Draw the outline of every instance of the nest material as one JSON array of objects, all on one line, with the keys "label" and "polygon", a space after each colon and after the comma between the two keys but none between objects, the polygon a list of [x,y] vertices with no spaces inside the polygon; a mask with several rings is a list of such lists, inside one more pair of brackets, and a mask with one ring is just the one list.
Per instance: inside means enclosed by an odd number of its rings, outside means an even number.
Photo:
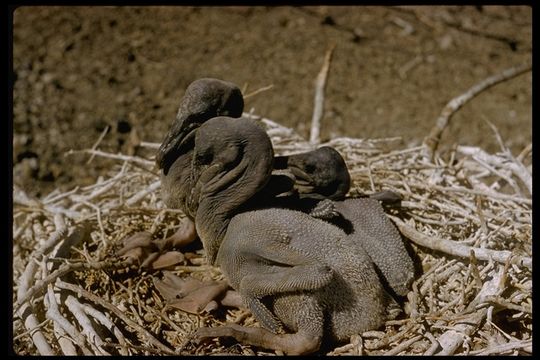
[{"label": "nest material", "polygon": [[[352,175],[351,196],[389,189],[403,196],[401,207],[389,210],[389,214],[413,248],[421,271],[405,301],[403,314],[380,329],[353,336],[349,344],[334,344],[320,350],[320,354],[403,354],[529,354],[532,350],[532,204],[529,180],[532,168],[522,165],[530,163],[532,155],[530,148],[515,158],[504,147],[499,154],[488,154],[477,148],[457,146],[445,161],[437,154],[432,161],[424,155],[423,146],[391,151],[398,139],[371,140],[338,138],[324,144],[335,147],[344,157]],[[251,313],[238,309],[220,309],[209,314],[193,315],[168,307],[154,286],[153,278],[161,276],[159,272],[149,272],[113,255],[123,238],[138,231],[148,231],[157,239],[171,235],[184,217],[183,212],[165,208],[159,197],[159,180],[151,161],[140,157],[110,154],[93,149],[87,153],[118,159],[120,163],[94,185],[63,193],[54,192],[42,199],[31,199],[19,189],[14,189],[13,245],[14,305],[13,319],[14,349],[18,354],[259,354],[275,354],[270,351],[240,344],[225,338],[197,345],[190,341],[191,334],[200,326],[217,326],[226,322],[235,322],[247,326],[259,326]],[[271,138],[276,154],[282,155],[313,149],[311,145],[292,130],[266,119],[260,119]],[[206,264],[202,249],[187,253],[183,264],[171,269],[178,276],[192,276],[201,280],[223,280],[220,270]],[[154,149],[158,144],[140,143]]]}]

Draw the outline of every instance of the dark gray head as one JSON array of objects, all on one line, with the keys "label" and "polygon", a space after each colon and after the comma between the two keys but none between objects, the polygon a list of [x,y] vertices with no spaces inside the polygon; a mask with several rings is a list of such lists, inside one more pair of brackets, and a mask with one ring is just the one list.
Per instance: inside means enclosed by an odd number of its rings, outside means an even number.
[{"label": "dark gray head", "polygon": [[208,120],[217,116],[241,117],[244,105],[243,97],[239,88],[233,83],[211,78],[203,78],[190,83],[182,100],[175,120],[160,147],[156,156],[156,162],[159,168],[163,169],[165,176],[168,172],[170,167],[177,157],[188,149],[193,147],[187,144],[194,139],[194,131],[202,124]]},{"label": "dark gray head", "polygon": [[333,148],[325,146],[310,152],[286,156],[276,157],[274,165],[275,169],[287,169],[296,177],[294,186],[297,190],[301,198],[306,198],[321,199],[325,198],[334,199],[340,199],[344,198],[350,188],[350,175],[344,160],[340,154]]},{"label": "dark gray head", "polygon": [[190,211],[196,213],[195,219],[199,236],[202,241],[210,263],[214,263],[216,255],[230,220],[248,200],[264,188],[268,182],[271,174],[273,161],[273,150],[271,142],[264,129],[254,120],[242,118],[236,119],[225,117],[216,117],[209,120],[199,127],[195,135],[190,184],[195,184],[190,191],[188,205]]}]

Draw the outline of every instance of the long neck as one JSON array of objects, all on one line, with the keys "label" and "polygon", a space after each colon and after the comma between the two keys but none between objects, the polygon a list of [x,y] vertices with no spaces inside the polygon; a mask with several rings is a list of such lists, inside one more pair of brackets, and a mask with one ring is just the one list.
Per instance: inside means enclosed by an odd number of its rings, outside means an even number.
[{"label": "long neck", "polygon": [[[197,231],[203,243],[210,263],[214,264],[218,250],[224,238],[229,222],[235,214],[239,212],[240,207],[261,190],[267,183],[271,176],[273,153],[269,156],[261,156],[254,159],[244,155],[239,164],[223,176],[205,191],[201,193],[196,219]],[[254,156],[255,152],[247,147],[245,153]]]},{"label": "long neck", "polygon": [[169,172],[165,175],[163,170],[161,174],[161,197],[167,207],[175,209],[181,209],[186,215],[192,219],[195,217],[195,210],[189,207],[189,197],[193,184],[191,180],[191,167],[193,154],[193,150],[190,150],[178,156],[170,168]]},{"label": "long neck", "polygon": [[270,178],[274,159],[272,144],[265,131],[257,124],[251,121],[226,118],[216,118],[209,121],[207,126],[201,126],[200,145],[196,145],[196,149],[203,151],[205,144],[216,144],[213,149],[214,159],[210,164],[206,165],[203,171],[195,171],[198,175],[198,183],[195,187],[194,196],[198,205],[195,221],[197,232],[203,243],[209,262],[214,264],[216,256],[230,221],[241,209],[246,202],[264,188]]}]

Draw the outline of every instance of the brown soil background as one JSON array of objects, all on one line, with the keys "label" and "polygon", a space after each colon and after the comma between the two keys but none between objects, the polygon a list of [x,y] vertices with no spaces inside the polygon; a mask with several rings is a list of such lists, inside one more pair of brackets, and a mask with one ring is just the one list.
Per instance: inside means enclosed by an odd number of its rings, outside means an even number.
[{"label": "brown soil background", "polygon": [[[336,45],[328,78],[322,132],[323,139],[339,136],[370,138],[402,136],[402,148],[420,144],[446,103],[486,77],[532,58],[532,8],[523,6],[445,7],[325,7],[23,7],[15,10],[13,33],[13,148],[14,182],[33,195],[42,196],[57,188],[64,190],[91,183],[109,167],[106,160],[97,158],[87,166],[88,155],[77,154],[66,156],[65,151],[90,148],[108,125],[110,130],[98,147],[104,150],[128,152],[135,136],[145,141],[160,142],[175,116],[178,104],[188,84],[199,77],[216,77],[234,82],[249,92],[272,84],[273,88],[246,100],[246,109],[290,127],[308,138],[313,106],[314,81],[322,65],[325,52],[332,44]],[[486,119],[496,125],[506,143],[515,155],[532,141],[532,75],[528,73],[484,91],[459,111],[444,134],[444,147],[456,143],[481,147],[491,153],[500,150]]]}]

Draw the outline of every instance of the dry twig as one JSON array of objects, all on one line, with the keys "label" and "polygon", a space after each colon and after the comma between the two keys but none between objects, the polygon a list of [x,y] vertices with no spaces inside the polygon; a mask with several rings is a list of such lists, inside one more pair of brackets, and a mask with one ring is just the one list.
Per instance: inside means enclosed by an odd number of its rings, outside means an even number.
[{"label": "dry twig", "polygon": [[335,46],[336,45],[332,45],[326,52],[323,65],[317,77],[316,82],[316,87],[314,103],[314,109],[312,119],[311,129],[310,136],[310,142],[312,146],[318,145],[320,141],[320,128],[321,120],[323,116],[324,102],[324,94],[330,63]]},{"label": "dry twig", "polygon": [[[405,303],[405,318],[386,322],[384,329],[364,333],[329,354],[433,354],[437,352],[459,354],[501,354],[530,351],[529,340],[532,336],[532,198],[525,190],[521,196],[501,193],[497,187],[487,183],[487,175],[492,174],[483,167],[480,159],[520,185],[523,181],[516,172],[505,170],[502,165],[514,162],[505,152],[487,155],[500,160],[501,166],[456,150],[448,163],[436,157],[436,164],[423,160],[422,147],[389,151],[388,145],[397,139],[333,139],[324,144],[335,147],[344,157],[352,175],[351,195],[391,189],[404,198],[400,209],[389,210],[398,226],[412,241],[424,274],[415,281]],[[30,348],[32,353],[98,354],[102,351],[121,354],[226,353],[266,353],[243,345],[230,348],[215,343],[204,347],[193,347],[188,338],[199,326],[217,325],[225,320],[216,315],[193,315],[167,308],[153,286],[152,277],[161,275],[132,271],[129,261],[112,263],[107,260],[126,235],[140,231],[150,231],[154,236],[164,238],[178,227],[183,215],[180,211],[165,208],[159,197],[154,195],[159,185],[158,175],[148,170],[149,160],[102,152],[99,156],[112,157],[122,161],[94,185],[76,188],[65,193],[55,192],[42,199],[33,199],[15,188],[14,224],[14,273],[20,295],[14,297],[14,330],[18,343],[23,338],[41,349]],[[312,149],[311,144],[292,130],[252,113],[243,113],[265,126],[278,156]],[[223,280],[219,270],[206,264],[201,251],[184,253],[186,264],[174,267],[177,276],[189,275],[202,280]],[[71,316],[65,300],[69,294],[75,299],[73,292],[79,294],[80,312],[90,319],[95,330],[108,329],[114,340],[102,339],[90,345],[86,336],[80,333],[81,323]],[[504,308],[519,334],[505,334],[493,313]],[[250,313],[239,311],[227,313],[226,320],[251,326],[256,321]],[[496,289],[507,289],[503,297],[495,291],[489,293],[484,287],[495,282],[493,272],[501,261],[506,263]],[[26,308],[33,314],[47,314],[45,323],[34,315],[34,323],[26,328],[17,316]],[[135,344],[132,336],[123,340],[124,324],[136,333],[140,343]],[[504,344],[488,338],[496,329],[510,343]],[[89,235],[79,236],[75,230],[82,225],[87,226]],[[62,234],[59,218],[71,217]],[[526,149],[515,159],[522,162],[531,152]],[[29,351],[17,343],[19,352]],[[403,222],[402,218],[410,218],[414,224]],[[471,248],[478,262],[469,256]],[[63,258],[47,260],[46,255]],[[151,149],[159,144],[145,143]],[[56,215],[57,227],[51,225]]]},{"label": "dry twig", "polygon": [[443,109],[436,122],[436,124],[432,129],[429,134],[424,140],[423,144],[425,147],[425,155],[433,160],[433,156],[438,146],[443,132],[448,125],[453,114],[458,111],[461,107],[483,91],[499,83],[513,78],[528,71],[532,70],[532,65],[529,61],[525,63],[507,69],[498,74],[491,76],[470,88],[464,93],[450,101]]},{"label": "dry twig", "polygon": [[465,258],[468,258],[472,251],[477,259],[486,261],[491,259],[504,264],[508,259],[512,258],[512,263],[532,269],[532,259],[528,257],[515,256],[509,251],[499,251],[482,248],[473,248],[469,246],[462,245],[454,241],[448,240],[425,235],[419,232],[395,216],[390,216],[403,234],[417,244],[433,250],[441,251],[448,254]]},{"label": "dry twig", "polygon": [[89,300],[94,302],[102,306],[116,315],[120,319],[128,325],[138,331],[146,337],[150,344],[155,346],[165,353],[171,355],[176,355],[176,353],[163,344],[145,329],[130,319],[121,311],[115,306],[95,295],[77,286],[61,281],[57,281],[56,286],[62,289],[69,290],[83,296]]}]

